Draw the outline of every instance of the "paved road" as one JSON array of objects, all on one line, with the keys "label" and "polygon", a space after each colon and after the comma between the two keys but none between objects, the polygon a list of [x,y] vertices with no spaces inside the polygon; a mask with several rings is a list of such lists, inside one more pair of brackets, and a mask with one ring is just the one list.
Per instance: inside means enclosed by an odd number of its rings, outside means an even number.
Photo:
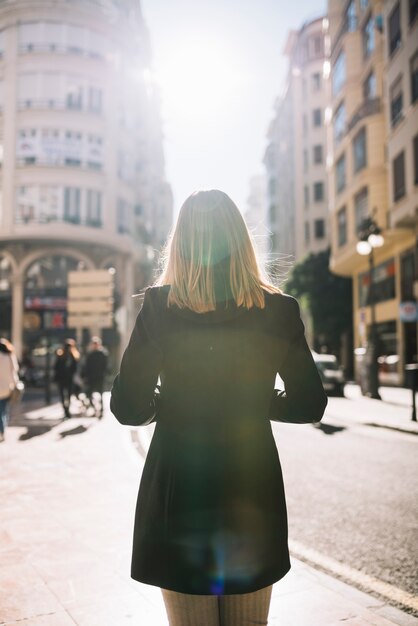
[{"label": "paved road", "polygon": [[[360,424],[353,420],[352,426],[346,416],[363,409],[350,399],[331,398],[329,404],[327,414],[321,427],[274,424],[273,428],[282,462],[287,494],[290,527],[289,536],[296,545],[357,570],[363,574],[385,582],[409,593],[418,594],[417,564],[418,560],[418,436]],[[394,406],[394,417],[398,409]]]}]

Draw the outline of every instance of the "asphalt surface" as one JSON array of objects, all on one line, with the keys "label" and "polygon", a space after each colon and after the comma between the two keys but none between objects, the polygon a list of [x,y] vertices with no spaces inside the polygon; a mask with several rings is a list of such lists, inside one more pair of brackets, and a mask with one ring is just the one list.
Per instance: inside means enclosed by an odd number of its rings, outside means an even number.
[{"label": "asphalt surface", "polygon": [[411,594],[418,595],[418,472],[418,436],[392,430],[338,420],[334,417],[347,412],[348,399],[330,398],[326,417],[320,427],[279,424],[274,424],[273,428],[282,464],[287,495],[290,539],[340,563],[347,565],[360,573],[377,579]]}]

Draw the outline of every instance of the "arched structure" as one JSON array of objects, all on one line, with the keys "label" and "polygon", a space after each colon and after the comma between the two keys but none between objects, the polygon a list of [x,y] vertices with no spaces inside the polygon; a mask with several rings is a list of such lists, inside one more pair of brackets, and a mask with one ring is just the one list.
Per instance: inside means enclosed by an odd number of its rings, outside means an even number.
[{"label": "arched structure", "polygon": [[[141,276],[140,264],[145,255],[141,251],[146,242],[157,246],[171,224],[171,195],[164,176],[161,125],[158,116],[157,94],[146,80],[150,56],[148,35],[137,0],[124,0],[116,3],[99,3],[93,0],[16,0],[12,3],[0,2],[0,152],[3,160],[0,170],[0,246],[12,265],[11,315],[7,328],[1,329],[14,341],[19,357],[22,352],[24,313],[24,280],[28,268],[36,259],[58,255],[76,258],[88,269],[102,268],[107,258],[116,258],[120,276],[126,277],[120,297],[124,300],[130,325],[132,318],[131,293],[144,286],[135,284],[135,277]],[[141,236],[146,225],[146,237]]]}]

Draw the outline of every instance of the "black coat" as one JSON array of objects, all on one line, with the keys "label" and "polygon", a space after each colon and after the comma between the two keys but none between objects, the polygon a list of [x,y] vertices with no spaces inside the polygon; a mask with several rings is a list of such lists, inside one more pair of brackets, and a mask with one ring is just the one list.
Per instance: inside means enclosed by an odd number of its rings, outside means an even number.
[{"label": "black coat", "polygon": [[83,368],[82,373],[83,378],[85,378],[87,386],[96,390],[100,391],[102,390],[107,368],[107,360],[108,362],[107,352],[102,348],[92,350],[87,354]]},{"label": "black coat", "polygon": [[[317,370],[306,342],[297,302],[289,296],[265,293],[265,308],[241,309],[232,304],[204,314],[167,306],[168,287],[148,289],[112,390],[111,409],[121,424],[143,425],[156,418],[156,426],[141,479],[136,512],[131,575],[136,580],[179,592],[195,594],[227,594],[251,592],[271,584],[283,577],[290,567],[287,539],[287,517],[281,467],[269,420],[302,423],[320,421],[327,402]],[[279,395],[273,391],[277,371],[285,382],[286,394]],[[161,394],[156,406],[154,392],[159,375],[161,379]]]}]

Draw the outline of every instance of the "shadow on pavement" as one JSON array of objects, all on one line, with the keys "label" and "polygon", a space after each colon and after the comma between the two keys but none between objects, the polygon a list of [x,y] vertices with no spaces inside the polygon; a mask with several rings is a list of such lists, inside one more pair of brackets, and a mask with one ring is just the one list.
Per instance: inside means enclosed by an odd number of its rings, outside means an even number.
[{"label": "shadow on pavement", "polygon": [[39,436],[43,435],[47,433],[57,425],[53,424],[51,425],[39,425],[27,426],[27,431],[19,436],[18,441],[25,441],[33,438]]},{"label": "shadow on pavement", "polygon": [[332,435],[338,432],[341,432],[347,429],[346,428],[345,426],[335,426],[328,424],[322,423],[320,423],[314,426],[318,429],[322,431],[325,435]]},{"label": "shadow on pavement", "polygon": [[88,431],[87,430],[90,428],[82,425],[80,425],[72,429],[63,431],[59,433],[60,438],[63,439],[69,436],[81,434]]}]

